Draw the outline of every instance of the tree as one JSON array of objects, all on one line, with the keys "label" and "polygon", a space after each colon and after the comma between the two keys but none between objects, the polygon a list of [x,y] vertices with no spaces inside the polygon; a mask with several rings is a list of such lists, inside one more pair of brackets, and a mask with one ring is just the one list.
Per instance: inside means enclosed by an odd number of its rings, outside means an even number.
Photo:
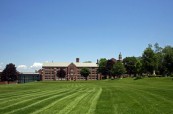
[{"label": "tree", "polygon": [[90,72],[88,68],[82,68],[80,72],[81,75],[85,77],[86,81],[88,76],[89,76]]},{"label": "tree", "polygon": [[15,66],[13,63],[8,63],[10,64],[7,64],[5,69],[3,70],[2,74],[1,81],[9,81],[7,82],[12,81],[16,81],[17,79],[18,74]]},{"label": "tree", "polygon": [[142,65],[141,60],[137,60],[136,64],[135,65],[135,74],[142,75]]},{"label": "tree", "polygon": [[162,49],[163,51],[162,47],[160,47],[158,43],[155,43],[154,46],[154,51],[156,58],[156,66],[155,71],[156,69],[156,74],[162,74],[163,70],[163,56]]},{"label": "tree", "polygon": [[154,73],[152,74],[155,75],[155,71],[157,67],[157,57],[155,53],[154,52],[151,47],[153,46],[149,45],[148,48],[145,49],[142,56],[142,61],[143,67],[145,72],[150,74]]},{"label": "tree", "polygon": [[114,77],[115,79],[115,76],[122,77],[120,76],[126,72],[124,65],[123,64],[123,63],[118,61],[118,62],[114,64],[112,70],[111,69],[112,74]]},{"label": "tree", "polygon": [[106,66],[107,64],[107,60],[104,58],[100,59],[100,60],[98,64],[99,66],[97,72],[103,75],[104,77],[105,79],[108,74],[108,71]]},{"label": "tree", "polygon": [[136,57],[127,57],[123,59],[123,62],[127,72],[131,77],[132,74],[136,74],[136,65],[137,61]]},{"label": "tree", "polygon": [[59,72],[58,70],[57,73],[57,77],[61,78],[62,81],[62,78],[65,78],[66,72],[62,69],[64,68],[60,68]]},{"label": "tree", "polygon": [[169,46],[166,46],[163,50],[163,61],[164,73],[169,74],[167,75],[171,75],[173,72],[173,47]]},{"label": "tree", "polygon": [[162,47],[160,47],[158,43],[156,43],[154,44],[155,52],[155,53],[159,53],[162,52]]},{"label": "tree", "polygon": [[109,61],[108,59],[106,64],[107,76],[108,74],[110,79],[112,75],[111,71],[113,67],[113,66],[115,63],[111,58]]}]

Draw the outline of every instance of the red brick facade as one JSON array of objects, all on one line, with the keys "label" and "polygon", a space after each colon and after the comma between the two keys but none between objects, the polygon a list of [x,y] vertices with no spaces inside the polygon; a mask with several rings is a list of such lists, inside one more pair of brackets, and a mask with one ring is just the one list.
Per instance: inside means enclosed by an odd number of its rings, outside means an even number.
[{"label": "red brick facade", "polygon": [[[83,67],[87,67],[90,71],[91,74],[87,77],[89,78],[87,79],[94,80],[100,79],[100,75],[98,74],[97,73],[97,68],[99,67],[90,65],[89,67],[90,63],[80,63],[83,64],[88,64],[88,66],[78,66],[74,63],[71,63],[67,66],[57,66],[59,65],[55,66],[43,65],[42,70],[42,80],[60,80],[57,76],[57,71],[60,70],[61,67],[66,73],[66,75],[64,79],[67,80],[82,80],[86,79],[84,77],[80,75],[80,71]],[[78,64],[79,59],[77,62]]]}]

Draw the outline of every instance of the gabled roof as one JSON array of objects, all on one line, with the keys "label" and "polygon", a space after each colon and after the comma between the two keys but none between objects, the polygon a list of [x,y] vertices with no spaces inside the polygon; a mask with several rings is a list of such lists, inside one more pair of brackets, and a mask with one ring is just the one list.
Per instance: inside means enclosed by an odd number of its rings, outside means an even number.
[{"label": "gabled roof", "polygon": [[[42,67],[67,67],[72,63],[68,62],[45,62],[47,63],[43,63]],[[76,63],[71,62],[77,67],[98,67],[96,63],[78,63],[74,62]]]},{"label": "gabled roof", "polygon": [[45,64],[44,62],[42,66],[45,67],[66,67],[71,63],[65,62],[45,62]]},{"label": "gabled roof", "polygon": [[20,72],[20,74],[38,74],[40,73],[30,72]]},{"label": "gabled roof", "polygon": [[73,63],[78,67],[98,67],[96,63]]}]

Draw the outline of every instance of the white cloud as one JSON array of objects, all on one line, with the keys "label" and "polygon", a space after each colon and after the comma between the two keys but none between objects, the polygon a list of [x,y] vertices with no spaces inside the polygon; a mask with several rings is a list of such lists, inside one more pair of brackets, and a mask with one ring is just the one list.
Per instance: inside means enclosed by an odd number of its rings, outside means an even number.
[{"label": "white cloud", "polygon": [[4,68],[4,63],[1,62],[0,65],[0,72],[2,72]]},{"label": "white cloud", "polygon": [[2,66],[0,66],[0,72],[2,72]]},{"label": "white cloud", "polygon": [[42,63],[35,62],[35,64],[34,62],[32,66],[30,66],[30,68],[34,69],[38,69],[42,68]]},{"label": "white cloud", "polygon": [[25,65],[20,65],[16,68],[19,69],[27,69],[27,66]]},{"label": "white cloud", "polygon": [[4,68],[3,67],[3,63],[0,63],[0,69]]}]

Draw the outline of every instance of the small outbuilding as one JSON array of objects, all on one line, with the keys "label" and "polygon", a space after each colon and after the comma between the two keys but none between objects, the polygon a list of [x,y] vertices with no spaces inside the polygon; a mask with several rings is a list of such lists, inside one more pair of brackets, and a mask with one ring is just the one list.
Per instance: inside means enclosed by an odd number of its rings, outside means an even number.
[{"label": "small outbuilding", "polygon": [[39,81],[41,80],[41,75],[39,73],[29,72],[23,72],[19,74],[18,77],[18,83],[26,83],[30,82]]}]

